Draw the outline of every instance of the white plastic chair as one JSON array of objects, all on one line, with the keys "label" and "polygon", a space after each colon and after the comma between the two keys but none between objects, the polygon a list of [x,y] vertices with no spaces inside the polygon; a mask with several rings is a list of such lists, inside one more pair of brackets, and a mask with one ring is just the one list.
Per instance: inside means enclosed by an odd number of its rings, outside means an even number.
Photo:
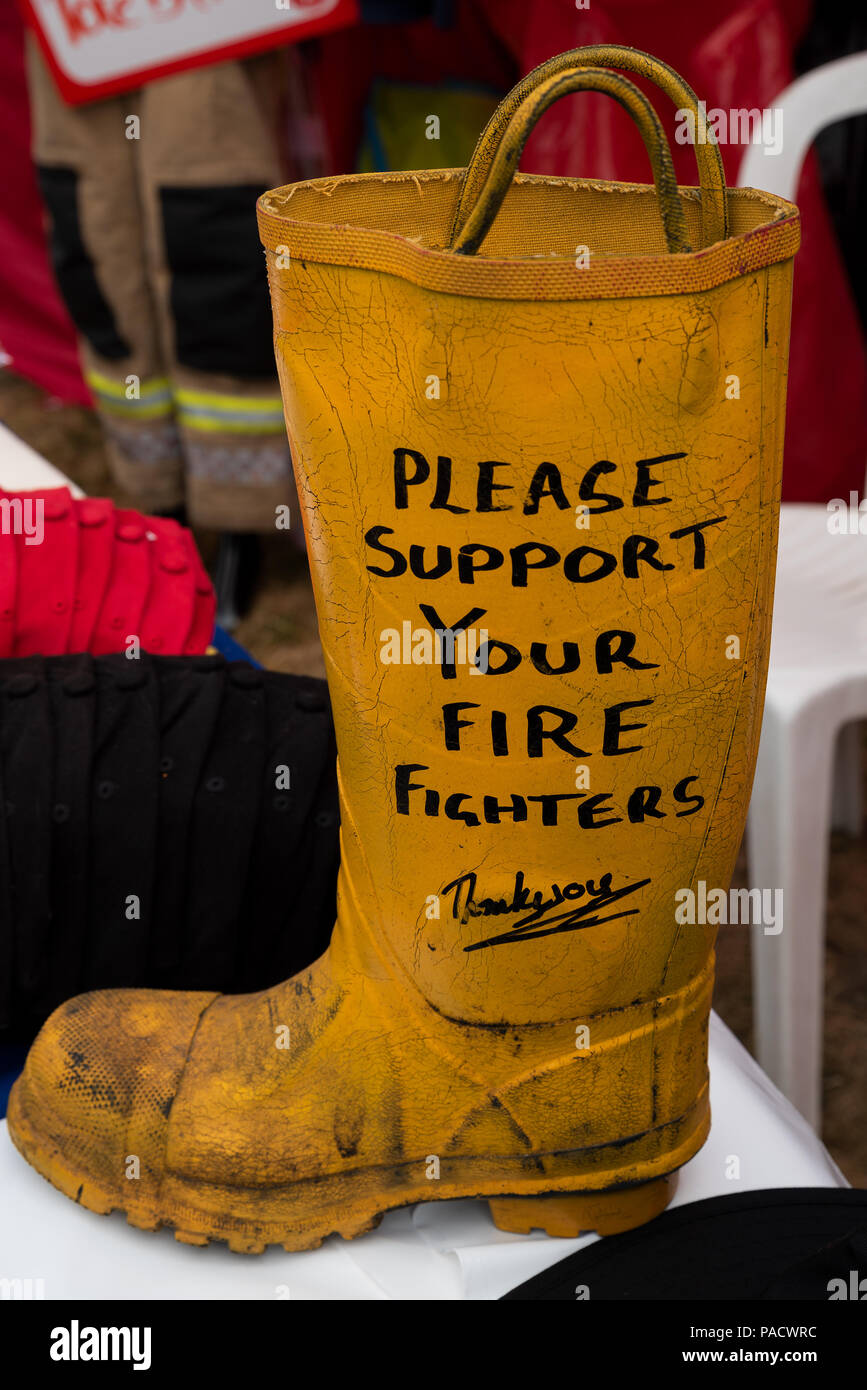
[{"label": "white plastic chair", "polygon": [[[867,719],[867,535],[830,533],[826,505],[783,504],[769,676],[759,755],[747,828],[750,886],[783,889],[783,932],[767,935],[760,924],[752,928],[753,985],[756,1049],[761,1066],[818,1131],[821,1123],[825,901],[831,824],[859,836],[862,829],[860,737],[859,720]],[[773,102],[783,113],[783,146],[779,154],[767,153],[762,145],[750,145],[741,165],[738,183],[794,199],[803,161],[817,133],[835,122],[867,111],[867,52],[833,62],[798,79]]]}]

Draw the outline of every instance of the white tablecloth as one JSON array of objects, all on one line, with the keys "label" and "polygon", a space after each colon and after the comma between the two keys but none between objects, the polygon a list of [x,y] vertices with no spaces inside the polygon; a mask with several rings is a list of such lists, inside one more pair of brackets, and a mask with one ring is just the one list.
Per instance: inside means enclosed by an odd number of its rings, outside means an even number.
[{"label": "white tablecloth", "polygon": [[[492,1300],[597,1237],[569,1240],[505,1234],[494,1229],[486,1203],[472,1200],[429,1203],[389,1214],[377,1230],[350,1243],[333,1236],[317,1251],[290,1255],[275,1247],[258,1257],[232,1254],[222,1243],[199,1249],[179,1245],[170,1232],[146,1233],[129,1227],[120,1213],[103,1218],[82,1209],[50,1187],[15,1151],[3,1123],[0,1127],[0,1278],[42,1279],[45,1299],[119,1299]],[[712,1129],[707,1145],[682,1171],[673,1206],[716,1195],[767,1187],[846,1186],[846,1181],[810,1127],[781,1095],[725,1025],[714,1014],[710,1034]]]},{"label": "white tablecloth", "polygon": [[[495,1230],[484,1201],[429,1203],[389,1214],[377,1230],[350,1243],[333,1237],[317,1251],[291,1255],[275,1247],[258,1257],[234,1256],[222,1243],[199,1249],[179,1245],[169,1232],[143,1233],[128,1226],[121,1214],[101,1218],[76,1206],[37,1175],[13,1148],[4,1123],[0,1124],[0,1278],[39,1279],[46,1299],[171,1299],[492,1300],[597,1237],[568,1240],[506,1234]],[[808,1124],[782,1096],[725,1025],[713,1015],[710,1033],[712,1129],[707,1145],[682,1171],[673,1206],[720,1194],[767,1187],[846,1186],[845,1180]],[[77,496],[82,491],[0,424],[0,488],[24,491],[67,484]]]}]

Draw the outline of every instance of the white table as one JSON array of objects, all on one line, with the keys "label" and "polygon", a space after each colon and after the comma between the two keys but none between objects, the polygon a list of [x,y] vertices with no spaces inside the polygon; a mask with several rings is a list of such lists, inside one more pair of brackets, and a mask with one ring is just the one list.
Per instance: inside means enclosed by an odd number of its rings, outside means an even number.
[{"label": "white table", "polygon": [[[333,1236],[316,1251],[289,1255],[276,1246],[257,1257],[232,1254],[222,1243],[199,1249],[177,1244],[170,1232],[146,1233],[128,1226],[120,1212],[104,1218],[79,1207],[51,1187],[15,1151],[3,1122],[0,1128],[0,1277],[41,1280],[45,1299],[295,1300],[492,1300],[598,1237],[567,1240],[501,1233],[492,1226],[486,1203],[468,1200],[426,1204],[388,1214],[378,1229],[350,1243]],[[710,1033],[712,1130],[706,1146],[682,1171],[673,1206],[718,1195],[768,1187],[834,1187],[848,1184],[808,1124],[772,1084],[727,1027],[714,1014]],[[740,1177],[729,1178],[735,1159],[739,1161]]]},{"label": "white table", "polygon": [[[79,1207],[52,1188],[16,1153],[3,1122],[0,1126],[0,1278],[40,1280],[45,1299],[117,1299],[486,1300],[495,1298],[598,1237],[567,1240],[507,1234],[494,1229],[485,1202],[461,1201],[430,1203],[389,1214],[377,1230],[350,1243],[333,1236],[317,1251],[290,1255],[275,1247],[258,1257],[235,1256],[221,1243],[200,1250],[176,1243],[170,1232],[145,1233],[128,1226],[120,1213],[102,1218]],[[774,1086],[726,1026],[714,1014],[710,1034],[712,1131],[702,1151],[683,1169],[673,1205],[752,1188],[848,1185],[807,1122]],[[67,484],[79,496],[81,490],[0,425],[0,487],[19,491]]]}]

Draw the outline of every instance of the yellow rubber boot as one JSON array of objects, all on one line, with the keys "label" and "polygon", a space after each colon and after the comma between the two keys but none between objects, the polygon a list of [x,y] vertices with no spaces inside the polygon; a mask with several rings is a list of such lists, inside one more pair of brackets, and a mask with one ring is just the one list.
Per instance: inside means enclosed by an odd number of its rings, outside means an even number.
[{"label": "yellow rubber boot", "polygon": [[[342,852],[337,922],[328,954],[296,978],[253,997],[110,991],[73,999],[45,1025],[10,1100],[10,1132],[23,1153],[55,1185],[98,1212],[121,1207],[135,1226],[171,1225],[184,1242],[226,1239],[235,1250],[310,1249],[331,1233],[359,1235],[389,1209],[424,1200],[479,1196],[505,1230],[620,1231],[653,1217],[668,1201],[671,1175],[700,1148],[709,1128],[706,1034],[713,976],[713,889],[726,891],[742,833],[760,726],[772,597],[796,210],[770,195],[711,187],[706,156],[701,190],[676,191],[664,141],[636,88],[583,65],[579,53],[542,73],[497,134],[481,142],[467,182],[480,196],[461,212],[462,171],[352,177],[276,190],[259,204],[274,305],[277,358],[309,549],[339,747]],[[512,176],[523,134],[555,95],[596,85],[632,110],[652,155],[655,188]],[[629,50],[615,50],[618,67],[637,68]],[[667,70],[638,55],[665,87]]]}]

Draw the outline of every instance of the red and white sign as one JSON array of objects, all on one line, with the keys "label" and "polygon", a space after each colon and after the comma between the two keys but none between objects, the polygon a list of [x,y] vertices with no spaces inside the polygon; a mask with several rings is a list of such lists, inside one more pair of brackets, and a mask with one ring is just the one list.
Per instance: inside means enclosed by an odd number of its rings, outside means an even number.
[{"label": "red and white sign", "polygon": [[35,31],[65,101],[80,104],[132,88],[177,71],[251,54],[354,23],[358,16],[357,0],[21,0],[26,18]]}]

